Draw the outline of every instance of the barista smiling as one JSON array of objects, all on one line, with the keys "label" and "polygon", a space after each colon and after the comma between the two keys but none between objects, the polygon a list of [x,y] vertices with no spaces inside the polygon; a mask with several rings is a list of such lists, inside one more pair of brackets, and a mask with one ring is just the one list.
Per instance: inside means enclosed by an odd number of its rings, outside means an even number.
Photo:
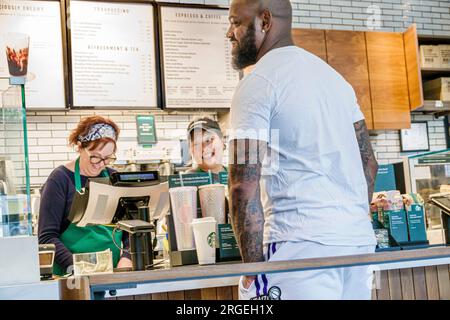
[{"label": "barista smiling", "polygon": [[214,120],[207,117],[194,120],[190,123],[187,130],[190,150],[191,155],[195,164],[192,169],[188,170],[188,173],[199,172],[206,172],[210,171],[213,173],[218,173],[222,171],[226,171],[226,169],[223,165],[223,154],[225,147],[223,136],[219,124]]}]

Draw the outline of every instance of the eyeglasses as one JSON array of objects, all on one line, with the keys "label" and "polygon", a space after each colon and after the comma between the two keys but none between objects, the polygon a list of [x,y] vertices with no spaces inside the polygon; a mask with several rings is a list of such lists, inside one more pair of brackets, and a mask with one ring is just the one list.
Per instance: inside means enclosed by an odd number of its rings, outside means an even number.
[{"label": "eyeglasses", "polygon": [[91,155],[87,149],[86,151],[90,158],[90,163],[93,164],[99,164],[102,162],[103,162],[105,166],[113,164],[116,160],[117,159],[115,155],[113,153],[112,155],[105,158],[99,157],[100,156]]}]

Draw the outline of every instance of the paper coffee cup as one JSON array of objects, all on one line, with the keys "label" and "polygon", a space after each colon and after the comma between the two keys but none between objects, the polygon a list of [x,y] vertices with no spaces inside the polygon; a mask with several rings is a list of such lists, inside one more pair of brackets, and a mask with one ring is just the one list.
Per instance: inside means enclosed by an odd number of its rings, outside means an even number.
[{"label": "paper coffee cup", "polygon": [[210,184],[210,185],[199,186],[199,195],[201,208],[203,217],[214,217],[218,224],[225,224],[225,186],[221,184]]},{"label": "paper coffee cup", "polygon": [[192,224],[194,234],[198,260],[199,264],[214,264],[216,260],[216,220],[212,217],[205,217],[207,218],[193,219]]},{"label": "paper coffee cup", "polygon": [[190,250],[195,249],[195,245],[191,222],[197,217],[197,187],[191,186],[186,186],[169,189],[175,233],[177,246],[177,251]]}]

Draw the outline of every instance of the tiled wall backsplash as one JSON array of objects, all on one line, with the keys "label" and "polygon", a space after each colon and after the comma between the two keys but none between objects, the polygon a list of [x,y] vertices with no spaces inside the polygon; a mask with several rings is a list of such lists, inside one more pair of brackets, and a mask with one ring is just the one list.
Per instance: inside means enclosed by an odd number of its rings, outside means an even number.
[{"label": "tiled wall backsplash", "polygon": [[[371,132],[371,140],[374,151],[378,161],[381,164],[385,164],[398,162],[402,160],[402,157],[414,155],[420,153],[416,152],[411,153],[401,152],[400,139],[400,134],[399,130],[384,130],[382,131],[375,131]],[[412,121],[428,121],[428,132],[430,148],[430,151],[436,151],[446,149],[445,126],[443,117],[436,119],[431,115],[413,114],[412,117]]]},{"label": "tiled wall backsplash", "polygon": [[[403,31],[412,23],[417,23],[419,34],[450,35],[450,0],[391,0],[369,1],[335,0],[292,0],[293,8],[293,27],[302,28],[338,29],[351,30],[366,30],[370,27],[382,31]],[[36,185],[42,184],[46,179],[48,175],[55,167],[72,159],[75,155],[73,151],[67,147],[67,137],[70,131],[83,116],[97,114],[108,116],[119,124],[122,130],[121,137],[136,137],[135,114],[155,114],[158,139],[185,137],[186,128],[188,124],[194,117],[204,115],[217,116],[216,112],[193,112],[181,111],[176,113],[163,111],[123,111],[115,109],[98,111],[86,110],[78,110],[51,112],[28,112],[28,118],[31,184]],[[400,161],[402,156],[411,155],[400,151],[400,140],[398,130],[392,131],[376,131],[372,132],[371,140],[379,163],[390,163]],[[429,125],[429,136],[431,150],[440,150],[446,148],[443,118],[435,119],[429,115],[413,115],[412,120],[427,120]],[[168,0],[164,2],[209,4],[216,5],[230,5],[228,0]],[[14,146],[7,146],[11,152],[18,149]]]},{"label": "tiled wall backsplash", "polygon": [[[419,34],[434,35],[450,35],[450,0],[362,0],[358,1],[350,0],[291,0],[293,11],[293,27],[300,28],[311,28],[353,30],[366,30],[370,27],[382,31],[403,31],[412,23],[416,23]],[[167,2],[206,4],[229,6],[230,0],[170,0]]]},{"label": "tiled wall backsplash", "polygon": [[160,110],[152,111],[137,110],[133,111],[105,110],[98,111],[88,110],[83,111],[79,110],[72,110],[67,112],[62,111],[58,112],[27,112],[28,130],[28,135],[31,184],[38,185],[43,184],[51,171],[58,166],[76,157],[76,154],[72,148],[68,147],[68,143],[67,139],[71,131],[75,127],[82,117],[97,114],[111,119],[119,125],[121,131],[119,139],[128,138],[133,138],[137,136],[136,127],[136,115],[141,114],[151,114],[155,116],[155,124],[158,139],[185,139],[187,127],[190,121],[197,117],[207,116],[217,119],[216,112],[188,112],[184,111],[176,112],[168,112]]}]

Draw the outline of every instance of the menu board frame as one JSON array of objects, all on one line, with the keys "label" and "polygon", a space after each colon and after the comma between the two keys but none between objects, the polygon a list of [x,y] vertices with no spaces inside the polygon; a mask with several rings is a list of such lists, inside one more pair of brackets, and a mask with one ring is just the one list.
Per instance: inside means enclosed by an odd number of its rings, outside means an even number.
[{"label": "menu board frame", "polygon": [[60,16],[61,24],[60,22],[61,34],[62,38],[61,39],[63,66],[64,95],[65,101],[64,106],[59,108],[55,107],[27,107],[27,111],[33,112],[36,111],[67,111],[70,106],[70,93],[69,72],[70,74],[68,58],[67,37],[67,30],[66,25],[67,17],[66,13],[67,8],[66,3],[69,0],[39,0],[45,2],[58,2],[60,7]]},{"label": "menu board frame", "polygon": [[[162,21],[162,17],[161,8],[166,7],[186,8],[193,9],[213,9],[225,11],[229,11],[229,8],[225,6],[219,5],[192,4],[159,2],[157,3],[158,11],[157,10],[158,18],[158,44],[160,60],[161,84],[162,109],[169,110],[189,111],[194,110],[202,109],[210,111],[226,111],[230,109],[230,107],[195,107],[191,108],[183,107],[167,107],[166,102],[165,84],[164,65],[163,42]],[[230,104],[231,107],[231,101]]]},{"label": "menu board frame", "polygon": [[[77,1],[81,1],[111,3],[138,4],[145,4],[153,6],[153,20],[154,40],[153,38],[154,46],[155,67],[156,91],[156,106],[82,106],[75,106],[74,101],[73,82],[72,77],[73,73],[72,66],[72,42],[70,29],[68,23],[66,23],[67,35],[67,48],[69,67],[70,65],[68,79],[70,87],[70,95],[69,104],[71,109],[76,110],[84,110],[88,109],[103,110],[119,109],[128,110],[157,110],[161,109],[162,102],[161,91],[161,83],[160,56],[159,58],[160,51],[158,46],[159,42],[158,15],[158,11],[156,3],[152,0],[75,0]],[[70,3],[72,0],[66,0],[66,10],[70,10]]]}]

